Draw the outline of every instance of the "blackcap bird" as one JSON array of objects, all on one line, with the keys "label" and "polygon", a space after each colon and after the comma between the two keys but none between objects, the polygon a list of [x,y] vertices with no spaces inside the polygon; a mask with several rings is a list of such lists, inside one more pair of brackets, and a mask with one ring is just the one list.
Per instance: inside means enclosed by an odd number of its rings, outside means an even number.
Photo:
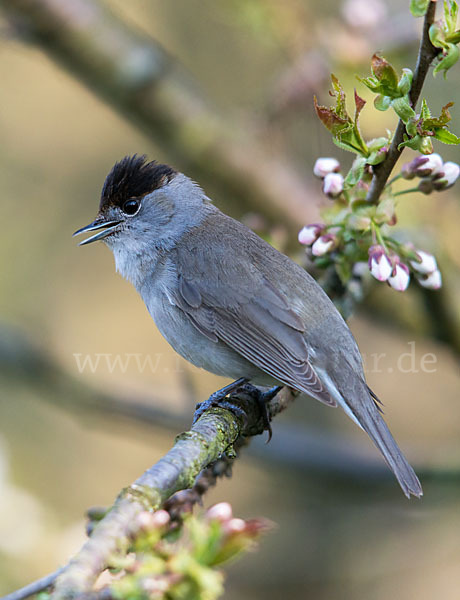
[{"label": "blackcap bird", "polygon": [[262,386],[285,385],[304,393],[331,407],[340,406],[370,437],[382,454],[407,497],[422,495],[422,488],[416,475],[397,445],[382,417],[374,394],[366,384],[360,352],[351,331],[325,292],[307,272],[239,222],[222,213],[190,178],[166,165],[134,155],[115,164],[104,183],[97,217],[93,222],[75,233],[96,232],[80,245],[103,240],[113,252],[117,270],[136,287],[162,335],[181,356],[195,365],[216,374]]}]

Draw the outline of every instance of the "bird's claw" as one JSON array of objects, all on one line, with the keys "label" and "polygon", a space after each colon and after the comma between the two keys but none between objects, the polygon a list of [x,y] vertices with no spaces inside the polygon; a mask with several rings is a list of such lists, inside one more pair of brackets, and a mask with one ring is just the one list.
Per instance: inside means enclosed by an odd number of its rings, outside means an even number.
[{"label": "bird's claw", "polygon": [[262,391],[254,385],[250,384],[245,380],[239,380],[221,389],[214,393],[204,402],[197,404],[193,420],[194,425],[204,413],[211,408],[218,406],[229,410],[235,414],[246,422],[247,418],[246,412],[238,405],[231,401],[231,394],[240,388],[257,402],[262,418],[264,429],[268,431],[268,438],[267,443],[271,440],[272,436],[271,420],[268,408],[268,403],[282,388],[282,386],[276,386],[266,391]]}]

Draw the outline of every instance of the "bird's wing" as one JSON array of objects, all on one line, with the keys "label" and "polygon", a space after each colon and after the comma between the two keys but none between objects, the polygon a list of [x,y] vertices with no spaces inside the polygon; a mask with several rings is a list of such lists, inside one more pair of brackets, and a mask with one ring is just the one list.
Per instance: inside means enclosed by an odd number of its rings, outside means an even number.
[{"label": "bird's wing", "polygon": [[[179,267],[178,282],[172,301],[186,314],[197,329],[211,340],[221,340],[259,368],[284,384],[300,390],[331,406],[337,406],[336,401],[322,383],[309,360],[309,354],[304,335],[305,327],[301,318],[290,308],[284,295],[277,290],[258,266],[257,248],[236,248],[220,243],[214,244],[212,255],[209,251],[202,233],[200,243],[194,244],[192,235],[181,248],[176,263]],[[232,248],[231,254],[223,252],[223,248]]]}]

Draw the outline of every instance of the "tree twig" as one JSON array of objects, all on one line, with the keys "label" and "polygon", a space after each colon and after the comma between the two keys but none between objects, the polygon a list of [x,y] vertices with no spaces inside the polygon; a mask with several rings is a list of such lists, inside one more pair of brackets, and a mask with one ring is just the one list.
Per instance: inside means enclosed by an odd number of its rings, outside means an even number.
[{"label": "tree twig", "polygon": [[[424,19],[422,37],[420,43],[414,76],[409,96],[410,103],[414,109],[418,100],[430,65],[440,51],[432,45],[429,36],[429,29],[434,20],[435,12],[437,2],[430,2]],[[394,167],[402,152],[398,147],[403,141],[403,136],[405,132],[405,125],[402,120],[399,120],[393,139],[385,160],[380,164],[374,167],[374,174],[366,200],[371,203],[377,202]]]},{"label": "tree twig", "polygon": [[61,567],[52,573],[37,580],[9,594],[0,598],[0,600],[23,600],[44,590],[53,584],[59,575],[63,572],[65,567]]},{"label": "tree twig", "polygon": [[[53,599],[60,600],[75,598],[90,592],[97,577],[105,568],[110,557],[116,553],[127,549],[130,537],[136,532],[136,517],[145,510],[151,511],[160,508],[176,491],[191,488],[200,472],[231,449],[241,435],[255,435],[262,432],[264,428],[262,416],[258,404],[254,402],[253,398],[242,390],[232,395],[232,402],[242,410],[237,414],[221,407],[212,408],[204,413],[189,431],[179,436],[171,450],[132,484],[123,490],[112,508],[95,528],[90,538],[57,579]],[[294,394],[285,387],[268,405],[269,413],[272,417],[285,408],[293,401]]]}]

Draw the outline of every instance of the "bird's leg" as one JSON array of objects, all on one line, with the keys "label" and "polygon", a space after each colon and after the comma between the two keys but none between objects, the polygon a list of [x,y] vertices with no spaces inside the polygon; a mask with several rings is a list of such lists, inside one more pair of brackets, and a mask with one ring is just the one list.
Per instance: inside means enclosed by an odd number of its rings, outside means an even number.
[{"label": "bird's leg", "polygon": [[[206,401],[197,404],[193,420],[193,425],[200,418],[205,411],[212,407],[221,405],[226,408],[225,404],[231,404],[225,402],[225,398],[230,394],[249,381],[245,378],[239,378],[239,379],[227,385],[213,393]],[[234,411],[241,416],[243,412],[241,408],[231,405]]]},{"label": "bird's leg", "polygon": [[263,420],[264,428],[269,434],[268,441],[270,441],[272,434],[272,430],[270,422],[270,417],[268,409],[268,403],[282,388],[282,386],[276,386],[265,391],[263,391],[251,384],[245,378],[241,378],[215,392],[204,402],[197,404],[193,422],[194,423],[200,418],[205,411],[214,406],[218,406],[229,409],[246,420],[246,414],[239,406],[231,402],[231,399],[227,400],[227,397],[240,388],[257,402]]},{"label": "bird's leg", "polygon": [[275,386],[266,391],[262,391],[258,388],[248,383],[243,386],[245,391],[251,395],[257,402],[261,413],[264,426],[264,429],[268,431],[268,438],[267,443],[272,439],[272,431],[270,415],[268,409],[268,402],[274,398],[281,390],[283,386]]}]

